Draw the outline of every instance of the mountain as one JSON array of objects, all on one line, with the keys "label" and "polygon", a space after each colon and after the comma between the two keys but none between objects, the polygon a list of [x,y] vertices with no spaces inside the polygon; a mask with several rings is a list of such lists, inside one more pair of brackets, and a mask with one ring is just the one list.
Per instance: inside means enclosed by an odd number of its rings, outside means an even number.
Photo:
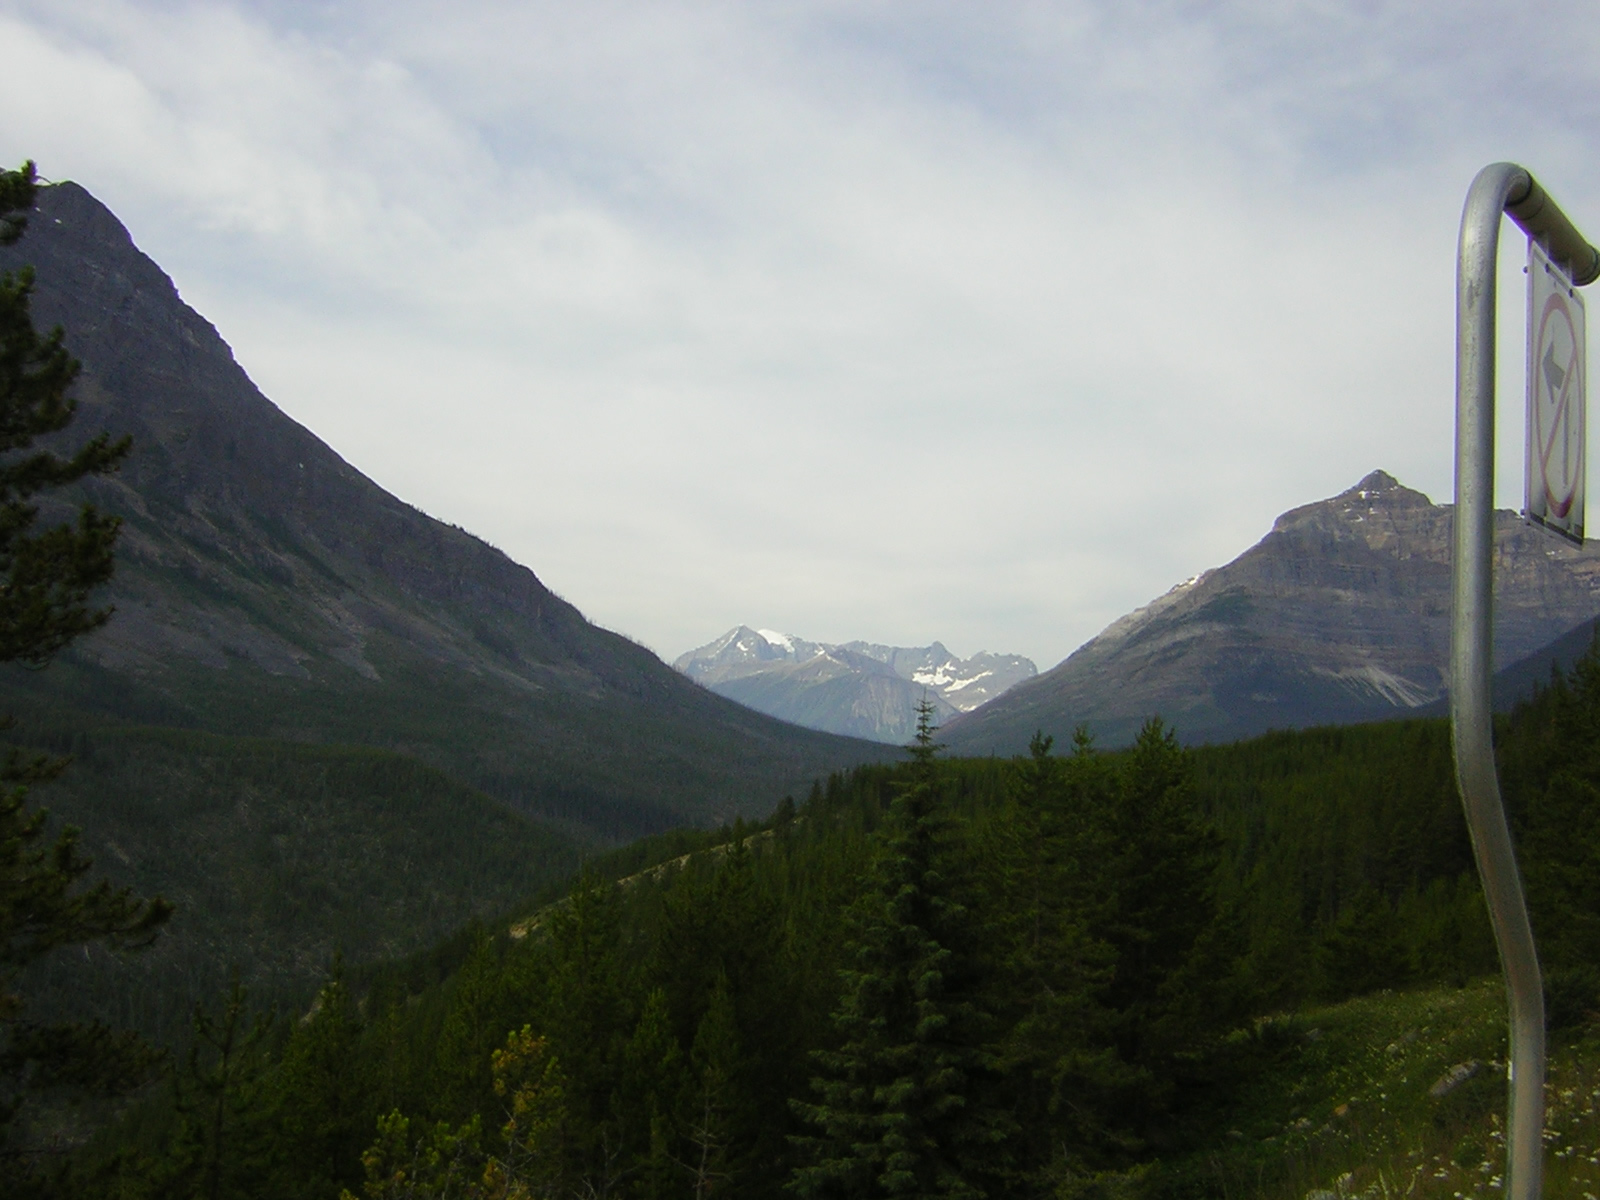
[{"label": "mountain", "polygon": [[[1449,646],[1451,506],[1440,505],[1377,470],[1343,493],[1284,513],[1260,542],[1227,565],[1203,573],[1117,621],[1060,664],[974,713],[956,717],[940,736],[957,753],[1021,753],[1035,729],[1063,742],[1083,723],[1107,746],[1125,743],[1149,715],[1163,715],[1186,741],[1225,741],[1277,728],[1372,720],[1416,713],[1444,691]],[[1512,511],[1495,513],[1495,648],[1497,669],[1527,656],[1600,612],[1600,549],[1575,548],[1527,525]]]},{"label": "mountain", "polygon": [[389,495],[271,403],[254,386],[214,327],[181,300],[171,280],[138,249],[116,217],[81,187],[67,183],[43,189],[25,238],[0,254],[0,268],[37,267],[36,322],[65,327],[68,347],[83,363],[73,438],[104,429],[133,436],[134,452],[119,475],[91,484],[87,493],[124,520],[117,575],[106,596],[118,609],[113,620],[47,671],[0,670],[0,712],[45,708],[90,719],[306,742],[372,745],[414,757],[524,814],[560,823],[586,840],[615,840],[678,824],[704,824],[765,813],[784,795],[837,768],[884,755],[880,747],[782,724],[693,685],[643,647],[593,625],[504,552]]},{"label": "mountain", "polygon": [[900,648],[858,641],[841,644],[816,643],[786,634],[740,625],[714,641],[678,657],[673,667],[719,694],[754,709],[806,727],[897,744],[908,742],[916,727],[917,707],[925,698],[934,703],[937,721],[973,710],[1036,673],[1035,663],[1021,656],[981,653],[961,660],[938,642],[922,648]]},{"label": "mountain", "polygon": [[81,827],[80,849],[94,862],[94,875],[173,902],[178,911],[150,950],[123,955],[96,944],[80,953],[51,955],[28,970],[22,989],[31,1016],[109,1021],[169,1044],[188,1030],[195,1002],[214,1003],[236,975],[258,1005],[304,1005],[340,954],[351,967],[428,949],[473,919],[492,920],[544,889],[569,881],[585,855],[578,842],[407,756],[367,747],[328,746],[139,727],[84,728],[80,719],[57,727],[35,710],[26,713],[27,744],[72,757],[70,769],[29,797],[58,820]]},{"label": "mountain", "polygon": [[[1495,672],[1492,681],[1492,705],[1496,712],[1508,712],[1518,704],[1533,697],[1537,691],[1550,687],[1553,672],[1570,673],[1575,663],[1591,649],[1600,630],[1600,621],[1586,620],[1529,655]],[[1419,716],[1444,717],[1449,716],[1449,698],[1447,690],[1437,699],[1416,711]]]}]

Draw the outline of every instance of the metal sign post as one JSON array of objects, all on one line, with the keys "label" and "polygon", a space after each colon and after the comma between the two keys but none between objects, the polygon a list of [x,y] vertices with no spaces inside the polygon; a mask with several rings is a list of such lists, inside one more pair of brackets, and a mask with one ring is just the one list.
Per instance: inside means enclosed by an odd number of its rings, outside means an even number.
[{"label": "metal sign post", "polygon": [[1545,1054],[1542,982],[1524,897],[1498,786],[1491,729],[1493,493],[1497,253],[1501,216],[1507,213],[1575,287],[1600,278],[1600,256],[1524,168],[1499,162],[1481,170],[1469,188],[1460,228],[1457,283],[1457,394],[1451,669],[1451,718],[1457,780],[1507,986],[1510,1024],[1509,1101],[1504,1195],[1511,1200],[1535,1200],[1541,1192]]}]

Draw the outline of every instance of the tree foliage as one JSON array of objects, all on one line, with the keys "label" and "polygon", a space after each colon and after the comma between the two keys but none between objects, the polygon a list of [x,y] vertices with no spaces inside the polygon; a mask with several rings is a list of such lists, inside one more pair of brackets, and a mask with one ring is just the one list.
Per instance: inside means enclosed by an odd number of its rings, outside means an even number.
[{"label": "tree foliage", "polygon": [[[89,591],[110,578],[118,521],[85,502],[73,520],[40,526],[40,495],[115,469],[128,454],[129,442],[98,434],[64,455],[52,448],[74,417],[75,403],[68,393],[78,371],[59,328],[41,337],[33,326],[30,308],[34,274],[27,269],[0,275],[0,661],[40,668],[72,640],[104,624],[111,610],[89,606]],[[146,901],[105,884],[83,886],[92,864],[78,852],[78,832],[70,827],[49,839],[46,812],[28,807],[28,788],[59,775],[67,763],[12,751],[0,766],[0,1154],[0,1171],[10,1170],[13,1181],[32,1173],[33,1154],[15,1135],[21,1097],[47,1090],[112,1092],[144,1079],[151,1061],[135,1041],[99,1027],[54,1026],[35,1022],[26,1013],[16,980],[29,965],[59,947],[102,941],[129,948],[147,944],[172,911],[160,898]],[[0,173],[0,243],[10,244],[23,235],[37,180],[31,162],[17,171]]]},{"label": "tree foliage", "polygon": [[929,704],[920,707],[909,776],[893,800],[865,888],[850,913],[852,963],[842,971],[843,992],[833,1018],[839,1045],[815,1054],[824,1072],[813,1080],[816,1102],[795,1101],[796,1111],[818,1132],[801,1140],[811,1159],[797,1168],[791,1186],[800,1197],[949,1197],[955,1200],[980,1200],[1000,1177],[1000,1150],[1011,1124],[993,1098],[992,1023],[983,1003],[979,919],[969,905],[951,823],[939,793]]},{"label": "tree foliage", "polygon": [[[65,456],[38,443],[69,426],[77,408],[68,392],[80,369],[67,351],[59,327],[42,336],[34,329],[30,309],[35,276],[30,268],[0,276],[0,582],[0,660],[41,666],[73,639],[106,623],[111,609],[89,607],[88,592],[110,579],[119,520],[86,503],[80,506],[75,522],[38,528],[38,494],[115,470],[131,450],[131,441],[99,433]],[[15,242],[26,228],[26,212],[32,208],[35,176],[31,162],[16,172],[6,172],[0,195],[0,245]]]},{"label": "tree foliage", "polygon": [[[272,1063],[233,1093],[254,1100],[226,1114],[190,1164],[231,1143],[261,1200],[313,1195],[640,1200],[807,1197],[1144,1195],[1173,1183],[1161,1164],[1228,1135],[1228,1098],[1245,1071],[1271,1069],[1283,1008],[1313,998],[1480,974],[1486,930],[1450,784],[1447,731],[1432,722],[1272,735],[1244,745],[1188,749],[1154,719],[1129,749],[1102,753],[1082,730],[1063,756],[1042,736],[1017,761],[941,759],[926,721],[906,763],[836,775],[762,827],[669,838],[594,864],[566,895],[511,928],[473,927],[457,939],[446,970],[335,981],[287,1034]],[[1580,802],[1600,769],[1600,666],[1587,665],[1502,726],[1500,750],[1540,936],[1548,934],[1555,1013],[1600,1008],[1600,985],[1582,972],[1600,901],[1583,869],[1600,840]],[[194,1169],[148,1173],[152,1181],[214,1178]],[[201,1195],[153,1184],[137,1195]],[[150,1153],[176,1155],[182,1139],[169,1137]]]}]

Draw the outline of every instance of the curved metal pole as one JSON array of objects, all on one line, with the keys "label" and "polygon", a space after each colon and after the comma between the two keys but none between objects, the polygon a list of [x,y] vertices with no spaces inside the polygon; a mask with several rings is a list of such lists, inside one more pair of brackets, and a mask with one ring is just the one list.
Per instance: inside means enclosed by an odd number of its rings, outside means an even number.
[{"label": "curved metal pole", "polygon": [[1555,209],[1525,170],[1507,162],[1484,167],[1469,189],[1460,227],[1457,287],[1457,399],[1451,669],[1452,735],[1458,784],[1508,991],[1510,1030],[1509,1102],[1505,1186],[1506,1200],[1535,1200],[1541,1193],[1545,1052],[1544,1011],[1540,968],[1498,784],[1492,742],[1492,587],[1497,247],[1502,214],[1511,206],[1539,197],[1538,214]]}]

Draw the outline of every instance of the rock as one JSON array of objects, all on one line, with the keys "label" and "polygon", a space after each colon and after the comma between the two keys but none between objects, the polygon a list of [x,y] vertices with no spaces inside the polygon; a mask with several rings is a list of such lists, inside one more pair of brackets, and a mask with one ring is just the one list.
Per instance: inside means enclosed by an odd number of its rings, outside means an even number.
[{"label": "rock", "polygon": [[1467,1060],[1452,1067],[1437,1081],[1429,1088],[1429,1095],[1435,1098],[1442,1098],[1478,1073],[1482,1068],[1482,1064],[1477,1060]]}]

